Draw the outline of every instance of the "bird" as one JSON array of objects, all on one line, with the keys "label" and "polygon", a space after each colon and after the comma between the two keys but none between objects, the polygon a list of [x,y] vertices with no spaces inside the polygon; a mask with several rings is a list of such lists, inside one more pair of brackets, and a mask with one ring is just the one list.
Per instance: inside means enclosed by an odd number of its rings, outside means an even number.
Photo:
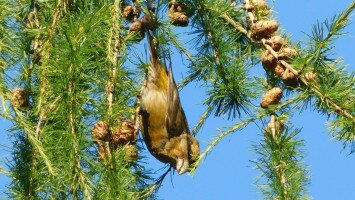
[{"label": "bird", "polygon": [[147,147],[151,154],[160,161],[168,164],[172,167],[177,170],[178,174],[182,174],[188,171],[189,166],[195,162],[199,156],[199,141],[190,133],[187,120],[179,98],[179,93],[173,75],[171,63],[168,71],[165,64],[163,64],[157,52],[157,40],[148,31],[146,32],[150,51],[150,61],[144,83],[140,92],[140,104],[138,113],[140,120],[140,129]]}]

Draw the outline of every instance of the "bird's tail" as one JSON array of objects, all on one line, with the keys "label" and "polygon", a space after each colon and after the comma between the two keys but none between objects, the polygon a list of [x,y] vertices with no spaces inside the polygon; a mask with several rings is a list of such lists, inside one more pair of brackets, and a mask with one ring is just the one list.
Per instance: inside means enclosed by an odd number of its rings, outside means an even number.
[{"label": "bird's tail", "polygon": [[153,66],[153,67],[157,67],[159,65],[160,61],[160,60],[157,53],[157,42],[156,38],[151,35],[148,29],[147,33],[147,37],[150,53],[150,61]]}]

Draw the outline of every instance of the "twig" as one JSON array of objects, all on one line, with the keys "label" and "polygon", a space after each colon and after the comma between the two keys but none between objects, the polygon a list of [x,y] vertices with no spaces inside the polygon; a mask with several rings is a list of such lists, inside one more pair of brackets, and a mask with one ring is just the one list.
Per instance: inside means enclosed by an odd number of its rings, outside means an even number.
[{"label": "twig", "polygon": [[14,178],[11,173],[4,169],[5,168],[0,167],[0,173],[1,173],[11,178]]},{"label": "twig", "polygon": [[172,169],[172,167],[170,166],[167,171],[162,174],[154,183],[154,184],[151,185],[150,188],[145,195],[141,196],[144,197],[148,196],[155,192],[161,185],[166,176]]},{"label": "twig", "polygon": [[246,35],[249,35],[248,31],[245,29],[244,28],[241,24],[235,21],[226,14],[225,13],[221,15],[222,19],[223,19],[233,27],[240,32]]},{"label": "twig", "polygon": [[233,133],[241,129],[250,123],[262,118],[273,113],[277,110],[279,110],[299,100],[299,97],[296,97],[292,99],[289,99],[282,104],[277,105],[274,107],[267,110],[264,110],[257,115],[253,117],[243,121],[235,125],[231,128],[228,130],[221,132],[215,139],[210,142],[208,146],[205,150],[206,151],[202,152],[198,160],[194,163],[192,168],[191,169],[190,174],[193,174],[196,169],[201,163],[202,161],[212,150],[222,139],[228,135]]},{"label": "twig", "polygon": [[208,146],[204,151],[199,157],[198,159],[193,165],[191,169],[190,174],[194,174],[195,171],[202,161],[223,138],[228,135],[235,132],[240,129],[241,129],[250,123],[264,116],[259,116],[257,117],[251,118],[237,124],[230,129],[226,131],[221,132],[215,139],[210,142]]},{"label": "twig", "polygon": [[251,24],[252,25],[253,25],[256,19],[254,14],[250,11],[248,11],[248,9],[251,5],[249,0],[245,0],[245,7],[247,11],[248,17],[250,18]]}]

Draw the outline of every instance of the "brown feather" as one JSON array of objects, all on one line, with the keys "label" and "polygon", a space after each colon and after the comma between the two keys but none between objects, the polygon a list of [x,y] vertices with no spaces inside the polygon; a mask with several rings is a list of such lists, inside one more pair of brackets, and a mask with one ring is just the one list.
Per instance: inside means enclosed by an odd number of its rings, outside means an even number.
[{"label": "brown feather", "polygon": [[186,117],[180,102],[178,90],[175,83],[171,67],[168,72],[165,65],[163,65],[156,51],[157,48],[155,39],[147,32],[150,51],[150,64],[146,81],[141,90],[141,104],[140,109],[141,129],[145,143],[152,155],[162,162],[171,164],[180,173],[184,173],[192,162],[198,157],[199,151],[198,142],[194,137],[190,135],[187,122]]}]

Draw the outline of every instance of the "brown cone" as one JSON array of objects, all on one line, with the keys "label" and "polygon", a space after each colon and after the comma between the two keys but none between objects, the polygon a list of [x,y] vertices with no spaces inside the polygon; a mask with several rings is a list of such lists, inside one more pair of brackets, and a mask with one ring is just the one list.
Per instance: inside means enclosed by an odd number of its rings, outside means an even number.
[{"label": "brown cone", "polygon": [[29,106],[28,96],[26,92],[24,90],[20,88],[17,88],[12,91],[11,101],[13,105],[17,108],[25,108]]},{"label": "brown cone", "polygon": [[252,29],[253,37],[258,40],[260,40],[263,38],[267,39],[273,36],[274,34],[278,29],[278,25],[277,21],[273,20],[261,20],[259,21],[258,21],[252,25]]},{"label": "brown cone", "polygon": [[144,15],[140,20],[141,23],[144,28],[148,29],[152,29],[154,26],[155,22],[153,18],[149,15]]},{"label": "brown cone", "polygon": [[279,60],[288,60],[293,58],[297,56],[298,55],[298,51],[294,48],[288,47],[284,47],[286,48],[282,48],[279,53]]},{"label": "brown cone", "polygon": [[269,71],[273,72],[277,64],[277,61],[273,55],[267,50],[262,54],[261,59],[262,65],[265,70],[268,71]]},{"label": "brown cone", "polygon": [[132,32],[144,30],[143,29],[142,23],[138,20],[134,22],[133,22],[129,28],[129,32]]},{"label": "brown cone", "polygon": [[294,88],[298,86],[298,80],[296,75],[290,71],[288,70],[287,70],[283,73],[282,78],[283,82],[286,86],[293,87],[294,87]]},{"label": "brown cone", "polygon": [[279,36],[274,36],[266,40],[266,45],[267,43],[270,47],[271,46],[272,49],[277,52],[278,51],[280,50],[282,46],[286,43],[286,40],[283,38]]},{"label": "brown cone", "polygon": [[129,121],[124,121],[121,125],[115,132],[116,133],[112,136],[112,140],[113,144],[117,146],[122,145],[128,143],[133,144],[136,142],[137,138],[137,132],[135,128],[133,123]]},{"label": "brown cone", "polygon": [[187,16],[183,13],[179,12],[173,12],[169,14],[169,16],[171,23],[175,26],[179,26],[184,27],[188,26],[189,22],[189,20]]},{"label": "brown cone", "polygon": [[278,87],[275,87],[270,90],[266,92],[262,98],[261,103],[261,107],[265,108],[269,106],[269,105],[273,105],[277,104],[280,100],[282,96],[282,89]]},{"label": "brown cone", "polygon": [[170,9],[175,12],[182,12],[186,11],[187,7],[185,4],[177,2],[170,2],[169,5],[169,9]]},{"label": "brown cone", "polygon": [[129,28],[129,33],[134,33],[138,32],[140,34],[141,38],[142,39],[143,39],[145,31],[145,29],[142,24],[139,20],[135,20],[137,21],[133,22]]},{"label": "brown cone", "polygon": [[265,0],[252,0],[251,3],[252,5],[259,9],[264,9],[268,8],[268,6]]},{"label": "brown cone", "polygon": [[125,19],[129,21],[133,21],[135,18],[139,18],[141,12],[141,8],[138,6],[128,5],[123,8],[122,14]]},{"label": "brown cone", "polygon": [[98,121],[94,126],[92,131],[92,135],[93,139],[98,140],[105,141],[109,141],[111,138],[111,130],[110,132],[109,126],[106,122],[102,121]]},{"label": "brown cone", "polygon": [[285,71],[285,67],[278,63],[275,68],[274,71],[274,72],[278,77],[282,77]]},{"label": "brown cone", "polygon": [[125,6],[123,9],[122,14],[125,19],[130,21],[134,19],[134,9],[132,5],[128,5],[130,6]]}]

